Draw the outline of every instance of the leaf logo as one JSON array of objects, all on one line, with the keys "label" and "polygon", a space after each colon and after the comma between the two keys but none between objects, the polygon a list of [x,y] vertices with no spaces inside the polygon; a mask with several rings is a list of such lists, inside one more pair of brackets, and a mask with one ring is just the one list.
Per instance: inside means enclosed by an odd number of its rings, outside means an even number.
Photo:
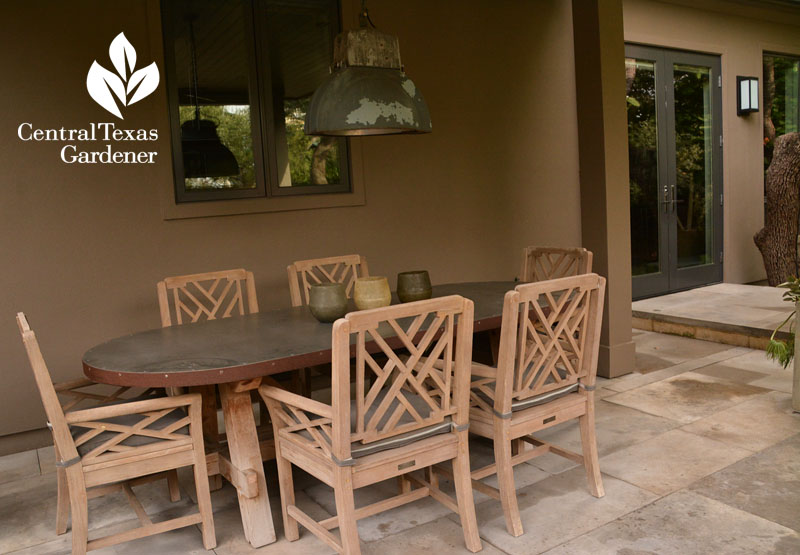
[{"label": "leaf logo", "polygon": [[109,47],[109,56],[116,72],[109,71],[103,67],[95,60],[91,66],[87,75],[86,83],[87,89],[92,99],[105,109],[120,119],[124,119],[117,102],[123,106],[128,106],[135,103],[151,94],[157,88],[160,79],[159,70],[154,62],[144,68],[134,71],[136,60],[136,50],[126,37],[123,32],[114,38]]}]

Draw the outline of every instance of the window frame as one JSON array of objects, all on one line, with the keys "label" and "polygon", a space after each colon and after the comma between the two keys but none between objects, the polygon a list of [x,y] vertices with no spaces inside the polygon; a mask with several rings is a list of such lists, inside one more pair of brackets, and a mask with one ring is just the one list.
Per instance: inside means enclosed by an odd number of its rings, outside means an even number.
[{"label": "window frame", "polygon": [[[173,18],[176,7],[168,0],[159,0],[163,47],[169,123],[173,180],[172,187],[175,206],[185,206],[213,201],[242,201],[247,198],[265,200],[289,197],[352,194],[357,192],[352,177],[352,146],[349,138],[340,139],[338,152],[340,183],[327,185],[306,185],[280,187],[279,170],[279,148],[283,146],[288,165],[288,150],[284,132],[279,134],[276,128],[283,127],[275,116],[283,111],[283,106],[278,106],[273,90],[271,55],[267,35],[268,18],[266,0],[236,0],[241,4],[245,19],[245,46],[247,50],[248,80],[255,188],[190,191],[185,188],[180,126],[180,103],[176,75]],[[342,23],[342,1],[338,0],[330,11],[331,21],[335,22],[334,35],[340,32]],[[355,204],[363,204],[363,190],[360,201]],[[243,210],[247,212],[273,210]]]}]

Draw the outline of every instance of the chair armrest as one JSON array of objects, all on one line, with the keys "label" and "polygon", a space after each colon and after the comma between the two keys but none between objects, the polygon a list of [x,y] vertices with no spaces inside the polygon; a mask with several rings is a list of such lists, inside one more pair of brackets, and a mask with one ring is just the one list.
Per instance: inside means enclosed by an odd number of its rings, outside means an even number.
[{"label": "chair armrest", "polygon": [[266,399],[268,398],[304,411],[312,413],[325,418],[333,419],[333,411],[332,406],[314,400],[288,391],[281,388],[269,385],[262,385],[259,389],[259,393]]},{"label": "chair armrest", "polygon": [[201,396],[198,392],[176,396],[163,397],[90,408],[66,413],[65,417],[68,424],[106,419],[119,416],[143,413],[173,408],[196,405],[199,411],[201,404]]},{"label": "chair armrest", "polygon": [[497,369],[493,367],[485,365],[480,363],[472,362],[471,369],[471,374],[474,376],[488,378],[497,378]]}]

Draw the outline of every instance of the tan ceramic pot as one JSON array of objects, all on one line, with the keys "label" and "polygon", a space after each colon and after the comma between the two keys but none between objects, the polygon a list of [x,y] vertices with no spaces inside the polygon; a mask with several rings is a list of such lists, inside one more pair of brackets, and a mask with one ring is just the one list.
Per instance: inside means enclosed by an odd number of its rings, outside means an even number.
[{"label": "tan ceramic pot", "polygon": [[357,308],[362,310],[387,306],[391,305],[391,292],[389,287],[387,278],[379,276],[358,278],[355,282],[353,299]]}]

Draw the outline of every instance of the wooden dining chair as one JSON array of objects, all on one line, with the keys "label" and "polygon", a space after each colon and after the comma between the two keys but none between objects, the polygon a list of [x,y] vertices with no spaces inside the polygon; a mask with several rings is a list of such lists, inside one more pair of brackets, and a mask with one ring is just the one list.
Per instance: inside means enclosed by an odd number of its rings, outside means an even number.
[{"label": "wooden dining chair", "polygon": [[[591,273],[593,253],[584,248],[572,247],[545,247],[529,246],[523,249],[523,259],[521,281],[527,283]],[[491,330],[488,335],[493,365],[497,365],[498,361],[500,339],[498,330]]]},{"label": "wooden dining chair", "polygon": [[592,252],[584,248],[570,247],[565,248],[557,247],[546,247],[528,246],[523,251],[523,259],[521,281],[526,282],[532,282],[585,274],[592,272]]},{"label": "wooden dining chair", "polygon": [[[204,548],[211,550],[216,544],[201,423],[201,397],[196,394],[168,397],[148,397],[116,402],[102,406],[65,412],[62,408],[35,335],[31,329],[24,314],[19,312],[17,321],[54,439],[59,495],[57,503],[57,533],[66,533],[68,516],[72,518],[72,553],[77,554],[195,524],[201,525]],[[154,523],[146,512],[131,488],[166,476],[168,472],[186,466],[193,467],[199,512]],[[140,527],[91,540],[88,536],[88,499],[119,491],[123,492],[140,521]]]},{"label": "wooden dining chair", "polygon": [[336,282],[344,284],[347,297],[351,299],[356,278],[369,276],[368,266],[365,258],[359,255],[344,255],[331,257],[296,261],[287,267],[292,306],[303,306],[308,304],[311,285],[315,284]]},{"label": "wooden dining chair", "polygon": [[[472,363],[470,432],[494,441],[495,463],[472,472],[473,488],[501,501],[508,532],[516,537],[523,533],[514,485],[513,466],[548,452],[556,454],[584,465],[588,478],[591,494],[597,498],[604,495],[597,454],[594,418],[594,393],[606,279],[596,273],[520,285],[505,295],[502,322],[498,367]],[[579,454],[541,441],[530,434],[575,418],[579,419],[583,454]],[[497,473],[499,488],[492,488],[479,480]],[[524,450],[524,443],[532,445],[532,449]]]},{"label": "wooden dining chair", "polygon": [[[267,384],[259,389],[267,403],[275,430],[277,463],[285,534],[289,542],[299,539],[298,524],[303,525],[338,553],[355,554],[361,553],[356,521],[429,495],[460,515],[467,548],[473,552],[481,550],[469,473],[468,439],[469,379],[473,321],[473,302],[458,296],[452,296],[351,313],[334,323],[332,334],[333,388],[330,406]],[[337,516],[318,522],[296,507],[291,465],[298,466],[334,489]],[[406,485],[399,495],[364,507],[355,508],[354,490],[395,476]],[[456,488],[456,499],[440,490],[430,471],[423,478],[409,473],[451,460]],[[354,392],[351,396],[351,341],[354,349],[356,379]],[[380,364],[376,355],[384,355],[386,363]],[[339,538],[329,531],[339,527]]]},{"label": "wooden dining chair", "polygon": [[[365,257],[358,255],[345,255],[330,257],[295,261],[287,267],[289,285],[292,306],[296,307],[308,305],[311,285],[325,283],[342,283],[345,287],[345,293],[348,299],[352,297],[356,278],[363,277],[369,277],[368,263]],[[297,381],[294,386],[296,390],[306,396],[310,396],[312,389],[312,375],[316,369],[325,375],[329,374],[329,365],[316,368],[304,368],[297,370],[295,374]]]},{"label": "wooden dining chair", "polygon": [[175,324],[229,317],[235,313],[241,315],[259,312],[253,273],[242,269],[229,270],[170,277],[158,282],[157,289],[162,326],[166,327]]},{"label": "wooden dining chair", "polygon": [[[246,314],[251,314],[259,312],[254,276],[252,272],[241,269],[227,270],[168,277],[157,283],[157,289],[161,319],[163,327]],[[191,391],[202,393],[204,419],[203,426],[206,439],[212,449],[218,449],[225,441],[225,437],[220,431],[217,418],[218,402],[216,385],[194,386]],[[272,453],[271,440],[271,427],[268,422],[266,407],[256,394],[253,401],[260,404],[259,418],[260,422],[259,430],[260,442],[265,444],[262,450],[268,456]],[[216,490],[222,486],[221,475],[215,474],[210,476],[212,487]],[[181,389],[170,393],[182,393]]]}]

